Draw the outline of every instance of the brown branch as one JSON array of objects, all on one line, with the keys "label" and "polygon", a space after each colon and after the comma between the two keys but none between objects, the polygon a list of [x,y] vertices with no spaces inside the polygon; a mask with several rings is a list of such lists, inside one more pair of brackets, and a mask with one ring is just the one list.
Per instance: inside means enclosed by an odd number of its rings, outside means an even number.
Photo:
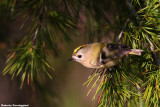
[{"label": "brown branch", "polygon": [[41,28],[43,17],[45,10],[44,6],[43,6],[40,11],[39,21],[38,26],[35,32],[32,43],[32,47],[35,46],[38,33],[40,28]]},{"label": "brown branch", "polygon": [[123,26],[121,31],[117,38],[116,43],[119,43],[122,37],[123,32],[124,34],[125,25],[129,22],[129,18],[128,18]]},{"label": "brown branch", "polygon": [[35,46],[36,42],[37,36],[39,29],[39,27],[38,27],[35,32],[35,34],[33,38],[32,45],[33,46]]}]

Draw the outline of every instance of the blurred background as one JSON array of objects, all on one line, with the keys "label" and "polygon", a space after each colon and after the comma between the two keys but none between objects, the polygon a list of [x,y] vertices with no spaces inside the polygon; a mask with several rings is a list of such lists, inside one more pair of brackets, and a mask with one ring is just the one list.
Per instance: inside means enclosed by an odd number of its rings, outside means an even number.
[{"label": "blurred background", "polygon": [[[29,106],[33,107],[37,107],[41,106],[46,107],[52,106],[59,107],[96,107],[97,103],[97,99],[92,101],[92,98],[95,92],[96,88],[92,90],[90,94],[87,97],[87,94],[91,86],[87,87],[87,85],[83,86],[83,83],[87,81],[88,76],[92,73],[93,70],[91,69],[86,68],[80,64],[72,61],[71,62],[67,61],[71,56],[73,51],[77,46],[88,43],[88,37],[85,37],[85,31],[83,23],[79,23],[78,27],[81,33],[77,34],[80,36],[73,36],[72,42],[68,43],[57,43],[60,47],[60,51],[59,56],[53,55],[52,51],[47,53],[47,58],[50,63],[54,68],[54,72],[53,70],[51,74],[53,78],[53,79],[46,78],[46,80],[44,84],[38,85],[39,89],[37,90],[29,85],[28,85],[26,81],[25,81],[22,89],[20,90],[21,77],[19,76],[11,81],[11,76],[9,75],[2,76],[2,72],[6,64],[6,61],[9,53],[11,52],[10,49],[15,49],[19,41],[24,37],[25,33],[25,28],[21,30],[19,29],[21,25],[24,21],[24,19],[20,17],[13,19],[12,18],[9,13],[10,9],[6,9],[1,3],[0,8],[0,73],[0,104],[29,104]],[[110,36],[106,38],[105,39],[104,37],[102,42],[110,41],[112,40],[113,32],[109,32]],[[81,19],[84,20],[84,19],[83,15],[80,15]],[[99,39],[96,39],[92,41],[96,41]]]}]

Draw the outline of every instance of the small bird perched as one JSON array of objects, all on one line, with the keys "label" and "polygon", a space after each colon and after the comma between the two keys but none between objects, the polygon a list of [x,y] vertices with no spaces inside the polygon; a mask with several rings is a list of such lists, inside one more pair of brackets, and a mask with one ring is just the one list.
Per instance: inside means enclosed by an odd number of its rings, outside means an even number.
[{"label": "small bird perched", "polygon": [[120,58],[121,58],[125,55],[131,54],[135,55],[139,55],[140,56],[142,51],[144,50],[138,49],[130,49],[130,47],[122,44],[106,43],[91,43],[93,44],[88,44],[80,46],[74,50],[73,55],[72,53],[72,58],[68,60],[73,60],[80,63],[86,67],[89,68],[101,69],[102,68],[108,68],[112,67],[117,64],[118,64]]}]

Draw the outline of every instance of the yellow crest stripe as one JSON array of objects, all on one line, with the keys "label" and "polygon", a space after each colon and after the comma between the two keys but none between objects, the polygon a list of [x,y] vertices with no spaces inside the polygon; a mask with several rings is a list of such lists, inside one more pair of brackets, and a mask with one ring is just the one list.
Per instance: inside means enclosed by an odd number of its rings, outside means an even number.
[{"label": "yellow crest stripe", "polygon": [[74,50],[73,54],[77,53],[80,49],[87,46],[88,45],[84,45],[80,46]]}]

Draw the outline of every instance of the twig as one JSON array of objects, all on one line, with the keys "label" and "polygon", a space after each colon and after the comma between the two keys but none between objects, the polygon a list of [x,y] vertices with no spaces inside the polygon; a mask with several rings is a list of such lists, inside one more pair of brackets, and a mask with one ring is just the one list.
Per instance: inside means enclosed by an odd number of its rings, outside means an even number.
[{"label": "twig", "polygon": [[36,43],[36,41],[39,30],[41,28],[43,16],[45,10],[44,5],[41,9],[40,13],[38,26],[35,32],[32,43],[32,48]]},{"label": "twig", "polygon": [[153,44],[150,40],[149,38],[149,34],[147,32],[146,36],[148,41],[150,45],[150,49],[152,52],[152,57],[155,63],[155,65],[159,66],[160,64],[160,63],[156,54],[154,51],[155,50],[155,46]]},{"label": "twig", "polygon": [[35,34],[33,38],[32,45],[33,47],[36,43],[37,36],[39,29],[39,27],[38,27],[35,32]]},{"label": "twig", "polygon": [[123,26],[121,31],[117,38],[116,43],[119,43],[121,38],[122,38],[122,34],[124,33],[125,25],[129,22],[129,18],[128,18]]},{"label": "twig", "polygon": [[154,46],[152,42],[150,41],[148,33],[146,35],[148,41],[150,45],[150,50],[153,51],[154,51]]}]

